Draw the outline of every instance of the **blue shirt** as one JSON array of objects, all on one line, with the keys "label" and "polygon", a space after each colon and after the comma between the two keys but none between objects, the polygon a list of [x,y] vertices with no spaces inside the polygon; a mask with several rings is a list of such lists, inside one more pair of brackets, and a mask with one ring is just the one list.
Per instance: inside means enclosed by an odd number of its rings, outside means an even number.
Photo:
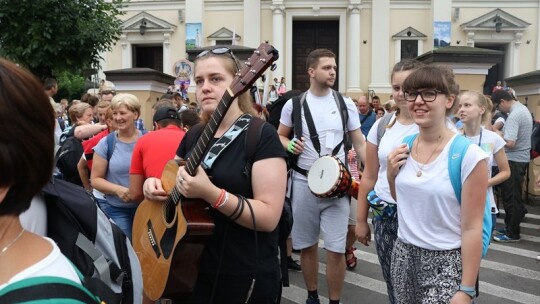
[{"label": "blue shirt", "polygon": [[361,131],[365,138],[368,135],[369,131],[375,122],[376,120],[376,115],[374,111],[370,109],[368,113],[366,115],[359,113],[359,117],[361,124]]}]

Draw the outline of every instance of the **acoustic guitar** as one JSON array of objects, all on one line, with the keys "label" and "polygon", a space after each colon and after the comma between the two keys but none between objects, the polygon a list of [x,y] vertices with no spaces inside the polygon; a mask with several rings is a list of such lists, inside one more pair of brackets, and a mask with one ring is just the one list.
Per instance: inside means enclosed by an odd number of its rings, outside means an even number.
[{"label": "acoustic guitar", "polygon": [[[213,234],[214,224],[209,214],[209,203],[199,199],[189,199],[183,198],[175,184],[178,165],[175,161],[169,161],[162,174],[161,180],[164,188],[169,194],[166,202],[156,202],[145,199],[138,207],[134,218],[132,242],[141,264],[143,279],[144,292],[148,298],[154,301],[166,296],[170,297],[191,293],[197,278],[200,259],[207,239]],[[236,75],[231,85],[226,91],[200,136],[195,147],[185,163],[186,170],[191,176],[195,176],[196,170],[209,148],[209,143],[216,133],[217,129],[233,100],[252,86],[255,81],[278,59],[278,51],[267,43],[262,43]]]}]

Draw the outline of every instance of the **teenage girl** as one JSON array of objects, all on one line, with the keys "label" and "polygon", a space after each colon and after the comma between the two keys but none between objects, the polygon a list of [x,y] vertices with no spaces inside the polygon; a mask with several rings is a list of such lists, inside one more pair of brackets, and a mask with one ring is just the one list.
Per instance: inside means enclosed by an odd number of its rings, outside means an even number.
[{"label": "teenage girl", "polygon": [[395,148],[397,143],[401,143],[404,137],[418,132],[418,127],[414,122],[407,108],[407,101],[403,99],[402,83],[412,71],[422,66],[420,62],[413,60],[404,60],[395,65],[391,74],[392,96],[396,103],[398,108],[390,120],[387,126],[383,137],[379,140],[377,133],[382,120],[377,120],[368,133],[366,148],[366,163],[359,189],[358,200],[356,234],[357,240],[367,246],[371,238],[371,231],[367,222],[369,206],[374,209],[373,224],[377,253],[387,287],[390,303],[395,303],[390,276],[390,265],[393,247],[396,239],[398,222],[396,212],[396,201],[392,198],[386,176],[387,162],[388,153]]},{"label": "teenage girl", "polygon": [[[492,104],[484,95],[474,91],[466,91],[460,95],[458,115],[463,124],[462,134],[466,137],[473,143],[477,145],[489,155],[488,172],[489,170],[488,191],[488,196],[491,207],[492,213],[493,228],[495,228],[497,210],[492,187],[501,183],[510,177],[510,170],[507,158],[504,150],[505,142],[498,134],[483,127],[487,123],[489,123]],[[491,171],[494,159],[500,171],[492,176]]]}]

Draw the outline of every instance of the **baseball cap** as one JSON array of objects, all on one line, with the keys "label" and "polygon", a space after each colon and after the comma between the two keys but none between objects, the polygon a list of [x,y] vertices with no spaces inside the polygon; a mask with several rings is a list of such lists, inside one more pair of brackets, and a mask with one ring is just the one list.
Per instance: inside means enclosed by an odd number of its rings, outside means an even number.
[{"label": "baseball cap", "polygon": [[153,122],[158,122],[165,119],[179,119],[178,114],[175,108],[171,107],[163,107],[158,109],[155,113],[153,117]]}]

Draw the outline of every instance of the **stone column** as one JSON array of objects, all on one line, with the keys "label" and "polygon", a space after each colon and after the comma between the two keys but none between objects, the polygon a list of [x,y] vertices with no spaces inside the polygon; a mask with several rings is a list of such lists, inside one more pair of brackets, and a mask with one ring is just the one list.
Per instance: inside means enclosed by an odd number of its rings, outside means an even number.
[{"label": "stone column", "polygon": [[244,18],[243,16],[244,21],[242,41],[241,45],[246,46],[253,47],[257,48],[262,41],[260,41],[261,33],[261,5],[260,0],[244,0]]},{"label": "stone column", "polygon": [[171,65],[172,67],[171,59],[170,38],[170,33],[164,33],[163,36],[163,73],[171,74]]},{"label": "stone column", "polygon": [[346,93],[358,93],[362,91],[360,87],[360,60],[361,56],[360,35],[360,12],[361,8],[359,3],[351,3],[348,8],[350,13],[349,22],[349,26],[347,30],[348,41],[347,46],[347,84]]},{"label": "stone column", "polygon": [[368,88],[371,90],[375,90],[376,93],[390,93],[390,78],[389,74],[390,68],[389,64],[390,58],[389,59],[390,28],[390,0],[378,0],[372,2],[372,30],[371,41],[367,42],[371,44],[372,61],[371,68],[371,83]]},{"label": "stone column", "polygon": [[[284,62],[285,55],[284,38],[284,17],[285,5],[272,5],[271,8],[273,12],[273,41],[269,44],[271,44],[278,50],[279,54],[279,59],[276,65],[275,71],[273,71],[273,75],[272,80],[275,76],[279,79],[285,75]],[[289,83],[286,87],[290,87]],[[273,1],[276,2],[282,2],[280,1]]]}]

